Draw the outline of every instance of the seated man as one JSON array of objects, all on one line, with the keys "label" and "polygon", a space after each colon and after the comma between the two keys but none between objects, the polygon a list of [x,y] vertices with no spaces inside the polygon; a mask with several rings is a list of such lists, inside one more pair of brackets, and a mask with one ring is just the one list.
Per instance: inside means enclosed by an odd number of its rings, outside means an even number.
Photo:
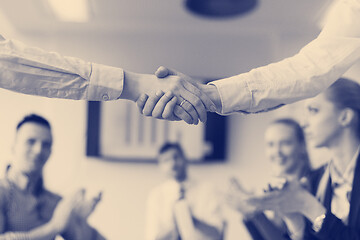
[{"label": "seated man", "polygon": [[56,211],[62,198],[60,196],[49,191],[44,187],[43,168],[51,154],[52,140],[51,128],[49,122],[45,119],[36,115],[27,115],[17,126],[16,136],[13,148],[14,159],[7,168],[4,179],[0,180],[0,239],[45,239],[43,240],[54,239],[55,235],[60,235],[65,239],[78,240],[92,240],[105,239],[98,232],[87,224],[87,218],[93,211],[100,199],[100,194],[89,201],[76,211],[72,212],[70,217],[66,219],[66,223],[63,229],[55,224],[53,229],[50,229],[51,234],[44,237],[29,238],[25,233],[42,228],[55,218],[67,213],[62,209]]},{"label": "seated man", "polygon": [[182,149],[178,144],[167,143],[160,148],[158,159],[160,169],[167,175],[168,180],[163,183],[152,190],[148,199],[147,212],[146,240],[198,240],[202,239],[207,240],[218,240],[223,238],[224,221],[222,216],[219,202],[212,188],[204,184],[200,184],[188,179],[187,172],[187,162]]}]

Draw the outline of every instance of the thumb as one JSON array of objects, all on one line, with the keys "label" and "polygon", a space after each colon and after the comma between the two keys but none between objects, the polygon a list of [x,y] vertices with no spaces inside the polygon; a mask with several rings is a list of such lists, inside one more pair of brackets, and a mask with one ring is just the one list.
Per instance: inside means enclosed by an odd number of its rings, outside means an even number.
[{"label": "thumb", "polygon": [[155,73],[155,75],[159,78],[164,78],[171,75],[177,76],[185,78],[187,76],[178,71],[174,69],[165,67],[164,66],[160,66]]},{"label": "thumb", "polygon": [[163,78],[167,77],[170,73],[169,74],[169,69],[163,66],[161,66],[156,70],[155,75],[159,78]]}]

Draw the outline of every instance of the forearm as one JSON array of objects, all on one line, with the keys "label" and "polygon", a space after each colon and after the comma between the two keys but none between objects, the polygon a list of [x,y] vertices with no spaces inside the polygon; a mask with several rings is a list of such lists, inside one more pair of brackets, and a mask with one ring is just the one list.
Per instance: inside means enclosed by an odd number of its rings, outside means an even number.
[{"label": "forearm", "polygon": [[345,38],[325,36],[317,39],[310,43],[305,47],[296,55],[292,57],[270,65],[254,69],[250,72],[212,82],[218,89],[221,101],[222,109],[221,113],[226,114],[234,112],[255,113],[270,110],[286,104],[314,96],[324,90],[336,80],[356,62],[360,56],[360,38]]},{"label": "forearm", "polygon": [[286,225],[290,238],[294,240],[299,240],[304,238],[304,234],[305,228],[306,225],[304,216],[300,215],[302,214],[295,213],[295,214],[288,215],[283,218],[284,221]]},{"label": "forearm", "polygon": [[221,103],[220,95],[218,90],[216,86],[212,84],[205,84],[207,85],[202,84],[198,84],[197,87],[206,94],[215,105],[217,114],[218,113],[221,113],[222,106]]},{"label": "forearm", "polygon": [[259,231],[265,240],[286,240],[290,239],[286,236],[286,233],[272,223],[263,213],[259,213],[254,216],[251,220]]},{"label": "forearm", "polygon": [[17,41],[11,40],[6,40],[2,38],[0,41],[0,87],[17,92],[48,97],[75,99],[98,100],[112,100],[116,99],[121,95],[123,83],[123,69],[112,67],[94,63],[90,63],[77,58],[63,56],[54,52],[50,52],[34,47],[29,47]]},{"label": "forearm", "polygon": [[318,217],[326,213],[326,209],[314,196],[307,192],[306,192],[305,196],[304,194],[303,204],[299,212],[303,215],[313,224],[317,217]]},{"label": "forearm", "polygon": [[136,101],[139,97],[141,93],[141,90],[146,82],[144,82],[144,78],[145,74],[140,74],[128,71],[124,71],[124,82],[123,91],[120,97],[120,99],[128,99],[126,100]]},{"label": "forearm", "polygon": [[64,239],[68,240],[77,239],[100,240],[105,240],[106,238],[100,234],[97,230],[88,224],[87,219],[84,219],[84,218],[77,215],[73,215],[68,225],[64,231],[62,231],[61,235]]},{"label": "forearm", "polygon": [[8,232],[0,235],[0,240],[47,240],[54,239],[59,233],[57,229],[52,224],[48,223],[45,224],[27,232]]},{"label": "forearm", "polygon": [[324,90],[335,81],[351,67],[360,57],[360,14],[360,2],[357,0],[345,0],[341,1],[336,1],[336,5],[328,16],[325,26],[318,38],[306,45],[299,53],[294,56],[272,64],[267,66],[254,69],[252,71],[229,78],[213,82],[217,86],[222,103],[222,113],[229,113],[237,111],[247,113],[253,113],[270,110],[279,106],[314,96]]}]

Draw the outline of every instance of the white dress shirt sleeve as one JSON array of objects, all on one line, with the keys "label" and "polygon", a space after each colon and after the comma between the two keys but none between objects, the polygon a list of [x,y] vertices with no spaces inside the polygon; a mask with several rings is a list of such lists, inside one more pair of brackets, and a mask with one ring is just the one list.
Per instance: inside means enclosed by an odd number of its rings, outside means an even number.
[{"label": "white dress shirt sleeve", "polygon": [[122,69],[93,63],[86,62],[80,59],[71,57],[66,57],[54,52],[48,52],[38,48],[26,46],[20,42],[6,39],[0,35],[0,87],[10,90],[22,93],[56,98],[79,99],[98,101],[114,100],[119,98],[123,88],[124,74]]},{"label": "white dress shirt sleeve", "polygon": [[149,196],[147,200],[146,209],[146,213],[145,240],[156,240],[157,238],[158,233],[159,229],[158,215],[160,214],[160,210],[158,207],[157,195],[154,190]]},{"label": "white dress shirt sleeve", "polygon": [[234,112],[253,113],[270,110],[296,101],[315,96],[329,86],[352,66],[360,57],[360,0],[339,0],[337,4],[329,14],[324,27],[322,31],[318,37],[303,48],[299,53],[294,56],[266,66],[254,69],[249,72],[228,78],[210,82],[217,87],[220,97],[222,105],[221,113],[226,114]]}]

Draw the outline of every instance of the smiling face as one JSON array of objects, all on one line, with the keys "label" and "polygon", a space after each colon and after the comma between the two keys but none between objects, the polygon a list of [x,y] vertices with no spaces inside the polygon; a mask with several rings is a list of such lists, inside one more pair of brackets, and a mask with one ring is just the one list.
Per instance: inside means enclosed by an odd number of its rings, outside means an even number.
[{"label": "smiling face", "polygon": [[325,93],[321,93],[316,97],[312,99],[307,100],[306,105],[306,112],[305,129],[306,136],[309,143],[318,148],[321,147],[329,147],[335,144],[338,137],[342,132],[343,128],[340,122],[341,113],[341,109],[337,108],[332,102],[328,100]]},{"label": "smiling face", "polygon": [[52,139],[51,130],[47,127],[43,125],[36,123],[31,122],[27,122],[18,129],[13,149],[15,158],[13,165],[24,174],[41,173],[43,168],[49,157],[51,153]]},{"label": "smiling face", "polygon": [[305,146],[304,143],[300,143],[299,138],[297,137],[295,129],[292,126],[281,123],[274,123],[268,127],[265,133],[265,139],[266,147],[265,151],[268,158],[271,162],[273,166],[274,174],[277,176],[284,176],[293,173],[298,167],[304,159],[302,159],[303,154],[305,150]]}]

